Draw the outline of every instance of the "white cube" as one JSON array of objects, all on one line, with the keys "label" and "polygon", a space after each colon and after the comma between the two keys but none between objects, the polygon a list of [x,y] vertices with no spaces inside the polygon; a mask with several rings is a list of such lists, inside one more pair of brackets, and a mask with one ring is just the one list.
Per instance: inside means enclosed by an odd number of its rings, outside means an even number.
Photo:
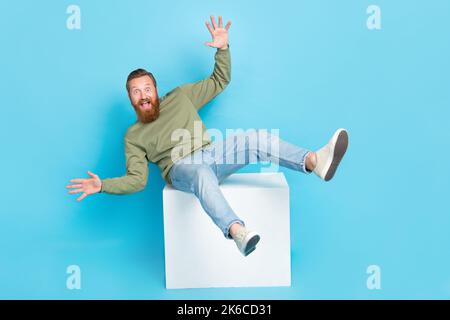
[{"label": "white cube", "polygon": [[220,186],[225,197],[235,212],[246,224],[247,228],[259,232],[261,239],[255,251],[245,257],[239,252],[233,240],[228,240],[203,209],[195,195],[177,190],[167,184],[163,191],[166,289],[187,288],[274,286],[291,286],[290,255],[290,225],[289,188],[283,173],[238,173],[225,179]]}]

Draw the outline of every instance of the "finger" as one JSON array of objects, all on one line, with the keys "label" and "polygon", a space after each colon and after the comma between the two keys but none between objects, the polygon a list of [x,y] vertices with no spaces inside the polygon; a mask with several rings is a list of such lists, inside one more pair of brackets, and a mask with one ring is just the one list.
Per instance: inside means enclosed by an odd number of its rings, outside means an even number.
[{"label": "finger", "polygon": [[87,195],[88,194],[84,193],[76,200],[79,201],[80,201],[84,199]]},{"label": "finger", "polygon": [[212,36],[213,36],[213,30],[211,26],[207,21],[206,24],[206,25],[208,29]]},{"label": "finger", "polygon": [[223,23],[222,18],[221,16],[218,17],[219,21],[219,28],[222,28],[223,27]]},{"label": "finger", "polygon": [[82,186],[82,184],[76,184],[72,185],[67,185],[66,188],[81,188]]},{"label": "finger", "polygon": [[80,189],[70,190],[69,193],[71,194],[83,192],[83,190],[81,187]]},{"label": "finger", "polygon": [[231,25],[231,21],[229,21],[225,27],[226,31],[227,30],[229,29]]},{"label": "finger", "polygon": [[212,24],[215,30],[217,27],[214,16],[211,15],[210,17]]},{"label": "finger", "polygon": [[70,182],[81,183],[85,181],[87,179],[77,178],[79,179],[74,179],[70,180]]}]

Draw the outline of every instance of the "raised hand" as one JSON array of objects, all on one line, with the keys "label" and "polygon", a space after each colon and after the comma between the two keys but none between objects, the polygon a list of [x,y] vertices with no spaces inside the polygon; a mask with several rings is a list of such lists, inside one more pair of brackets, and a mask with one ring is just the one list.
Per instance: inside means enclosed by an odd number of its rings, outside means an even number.
[{"label": "raised hand", "polygon": [[222,18],[221,16],[219,16],[218,25],[216,23],[214,16],[210,16],[211,21],[212,25],[208,22],[206,22],[206,25],[212,37],[212,41],[210,42],[206,42],[205,45],[216,48],[226,49],[228,46],[228,29],[229,29],[231,25],[231,21],[229,21],[225,27],[223,29]]},{"label": "raised hand", "polygon": [[80,178],[78,179],[73,179],[69,181],[77,184],[67,185],[66,188],[70,188],[75,189],[68,192],[71,194],[83,192],[83,193],[78,199],[77,197],[77,201],[81,201],[83,199],[88,195],[97,193],[101,191],[102,182],[99,177],[95,174],[89,171],[88,170],[88,174],[93,178],[87,179]]}]

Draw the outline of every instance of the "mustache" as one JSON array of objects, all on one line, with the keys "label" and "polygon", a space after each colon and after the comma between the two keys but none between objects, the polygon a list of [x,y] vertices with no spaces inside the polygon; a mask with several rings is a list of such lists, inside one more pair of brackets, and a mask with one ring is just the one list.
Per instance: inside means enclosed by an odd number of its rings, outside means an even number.
[{"label": "mustache", "polygon": [[152,100],[149,98],[145,98],[147,99],[141,99],[139,102],[139,104],[150,103],[152,103]]}]

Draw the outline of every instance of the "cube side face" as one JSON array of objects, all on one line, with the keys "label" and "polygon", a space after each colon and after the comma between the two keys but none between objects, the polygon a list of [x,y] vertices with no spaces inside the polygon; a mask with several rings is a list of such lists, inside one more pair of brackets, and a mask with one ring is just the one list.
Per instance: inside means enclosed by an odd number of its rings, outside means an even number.
[{"label": "cube side face", "polygon": [[172,189],[165,189],[163,194],[164,208],[164,233],[166,276],[166,289],[185,288],[232,287],[277,286],[291,286],[289,188],[265,188],[261,187],[249,188],[227,188],[221,189],[225,197],[238,216],[245,222],[248,229],[257,231],[261,235],[261,239],[255,251],[246,258],[239,252],[233,240],[226,239],[223,234],[203,209],[195,195]]}]

